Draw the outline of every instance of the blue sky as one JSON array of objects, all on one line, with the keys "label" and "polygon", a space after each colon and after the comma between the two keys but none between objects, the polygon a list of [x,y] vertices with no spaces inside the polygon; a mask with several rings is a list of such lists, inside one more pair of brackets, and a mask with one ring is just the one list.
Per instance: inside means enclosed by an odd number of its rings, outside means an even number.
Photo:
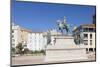
[{"label": "blue sky", "polygon": [[59,20],[63,20],[63,17],[66,16],[67,20],[68,25],[69,24],[72,24],[74,26],[78,26],[82,24],[85,24],[92,23],[92,17],[95,12],[95,6],[87,6],[73,5],[69,4],[71,5],[65,4],[67,5],[63,4],[56,4],[40,3],[28,2],[24,2],[12,1],[12,6],[11,4],[12,8],[11,10],[12,12],[11,11],[12,18],[12,22],[14,22],[14,23],[24,27],[30,29],[34,31],[34,30],[37,31],[35,30],[41,31],[45,31],[52,28],[57,28],[57,22],[55,21]]}]

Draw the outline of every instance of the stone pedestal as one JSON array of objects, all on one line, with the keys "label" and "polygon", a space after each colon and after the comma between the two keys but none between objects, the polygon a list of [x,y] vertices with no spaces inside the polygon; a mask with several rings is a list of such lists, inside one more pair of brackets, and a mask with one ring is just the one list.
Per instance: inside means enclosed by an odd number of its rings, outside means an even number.
[{"label": "stone pedestal", "polygon": [[69,61],[73,61],[77,60],[75,61],[80,60],[87,59],[86,52],[86,48],[84,47],[79,46],[74,43],[74,38],[71,36],[56,36],[54,37],[55,39],[55,44],[53,45],[48,45],[46,49],[46,55],[45,60],[46,62],[51,61],[67,61],[65,62]]}]

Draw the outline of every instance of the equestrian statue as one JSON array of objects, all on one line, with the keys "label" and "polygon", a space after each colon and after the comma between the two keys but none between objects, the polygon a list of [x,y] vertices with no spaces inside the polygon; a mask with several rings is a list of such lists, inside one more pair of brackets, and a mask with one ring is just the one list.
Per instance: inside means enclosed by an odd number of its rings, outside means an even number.
[{"label": "equestrian statue", "polygon": [[70,30],[69,29],[71,25],[69,25],[66,21],[66,17],[64,15],[64,20],[62,21],[58,20],[57,23],[58,21],[58,27],[62,34],[64,34],[64,31],[65,29],[67,36]]}]

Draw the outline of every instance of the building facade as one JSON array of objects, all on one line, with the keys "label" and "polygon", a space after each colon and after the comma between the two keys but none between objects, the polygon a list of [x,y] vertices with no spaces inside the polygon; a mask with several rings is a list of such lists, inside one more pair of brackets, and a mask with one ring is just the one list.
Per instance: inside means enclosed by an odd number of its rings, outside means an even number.
[{"label": "building facade", "polygon": [[12,24],[12,47],[14,47],[14,48],[20,43],[22,43],[23,46],[27,46],[28,36],[28,34],[32,32],[32,31],[22,27],[13,23]]},{"label": "building facade", "polygon": [[75,43],[78,45],[84,45],[86,47],[86,51],[95,51],[97,49],[95,48],[96,42],[95,44],[96,40],[96,29],[95,24],[83,24],[85,25],[81,25],[75,29],[74,28],[73,34]]},{"label": "building facade", "polygon": [[16,48],[15,47],[19,44],[17,43],[20,43],[22,42],[21,35],[20,26],[16,25],[13,23],[12,26],[11,34],[13,35],[11,35],[12,41],[12,47]]},{"label": "building facade", "polygon": [[44,32],[33,32],[28,34],[28,41],[27,48],[29,48],[29,49],[34,51],[37,50],[37,51],[44,50],[46,49],[47,45],[54,45],[55,43],[55,36],[60,35],[62,34],[59,32],[58,33],[56,29],[51,29],[53,30],[49,30]]},{"label": "building facade", "polygon": [[47,44],[47,38],[45,33],[45,36],[43,32],[33,32],[30,30],[22,27],[13,23],[12,26],[12,38],[11,36],[12,40],[12,47],[15,48],[16,48],[16,47],[19,43],[23,43],[22,44],[24,47],[29,49],[30,50],[35,51],[38,50],[36,51],[45,50],[45,48]]},{"label": "building facade", "polygon": [[42,32],[31,32],[33,33],[29,33],[28,36],[28,41],[27,48],[28,48],[33,51],[35,51],[38,50],[36,51],[45,50],[45,46],[47,45],[47,41],[45,36],[44,36]]}]

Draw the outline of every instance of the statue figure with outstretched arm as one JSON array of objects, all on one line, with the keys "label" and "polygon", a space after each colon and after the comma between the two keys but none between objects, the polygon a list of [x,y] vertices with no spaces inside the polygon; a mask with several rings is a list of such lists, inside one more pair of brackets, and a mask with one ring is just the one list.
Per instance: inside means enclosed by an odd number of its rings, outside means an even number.
[{"label": "statue figure with outstretched arm", "polygon": [[58,20],[58,22],[57,20],[59,29],[63,35],[64,32],[63,31],[65,28],[67,35],[69,31],[69,26],[66,21],[66,17],[64,15],[64,20],[62,21]]}]

